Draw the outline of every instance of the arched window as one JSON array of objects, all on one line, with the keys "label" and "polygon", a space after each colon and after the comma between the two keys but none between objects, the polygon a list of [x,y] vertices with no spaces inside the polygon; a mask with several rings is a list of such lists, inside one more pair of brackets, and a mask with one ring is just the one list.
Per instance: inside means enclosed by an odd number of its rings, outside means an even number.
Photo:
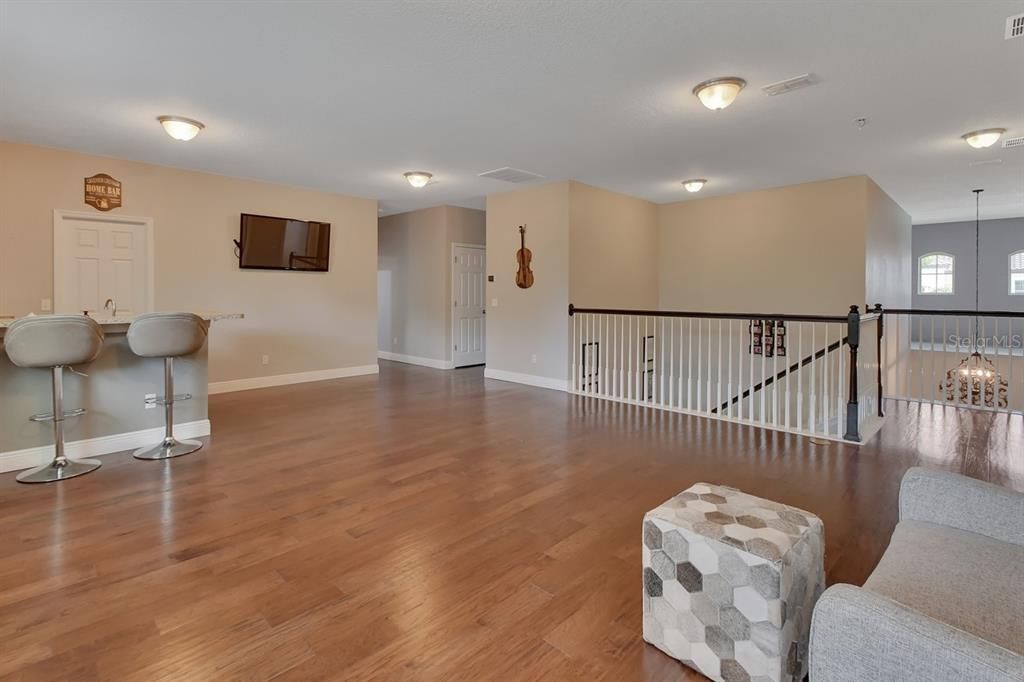
[{"label": "arched window", "polygon": [[1009,293],[1012,295],[1024,295],[1024,251],[1019,251],[1009,255]]},{"label": "arched window", "polygon": [[949,295],[954,293],[954,256],[944,253],[931,253],[920,256],[918,263],[918,293],[924,295]]}]

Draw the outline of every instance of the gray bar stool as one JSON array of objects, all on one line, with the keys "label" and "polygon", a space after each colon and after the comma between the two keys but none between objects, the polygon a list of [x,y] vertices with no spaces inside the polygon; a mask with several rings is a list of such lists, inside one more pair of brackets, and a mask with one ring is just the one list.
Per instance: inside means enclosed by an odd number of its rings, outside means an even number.
[{"label": "gray bar stool", "polygon": [[189,313],[149,313],[138,316],[130,325],[126,336],[132,352],[141,357],[164,359],[164,374],[165,392],[163,398],[157,398],[156,403],[165,406],[165,437],[161,443],[139,449],[132,454],[135,458],[149,460],[167,459],[193,453],[202,447],[201,441],[189,440],[178,441],[173,434],[173,406],[175,402],[191,399],[191,394],[174,394],[173,367],[173,358],[194,354],[201,349],[207,338],[207,325],[199,316]]},{"label": "gray bar stool", "polygon": [[14,365],[26,368],[50,368],[52,375],[52,414],[33,415],[32,421],[53,421],[55,452],[51,463],[22,472],[15,477],[21,483],[42,483],[63,480],[88,473],[100,467],[102,462],[90,459],[72,460],[66,458],[63,428],[65,417],[85,414],[84,408],[67,412],[63,411],[63,367],[89,363],[101,353],[104,336],[101,327],[90,317],[73,315],[48,315],[21,318],[10,324],[6,331],[5,344],[7,355]]}]

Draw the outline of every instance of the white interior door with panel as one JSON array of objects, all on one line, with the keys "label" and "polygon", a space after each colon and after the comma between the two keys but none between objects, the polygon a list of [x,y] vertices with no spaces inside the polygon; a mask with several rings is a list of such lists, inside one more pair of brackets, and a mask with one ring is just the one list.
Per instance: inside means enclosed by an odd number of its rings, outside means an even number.
[{"label": "white interior door with panel", "polygon": [[110,298],[116,306],[118,316],[129,317],[153,310],[153,223],[152,219],[121,216],[111,216],[56,210],[54,214],[54,311],[58,313],[81,313],[87,310],[101,316],[110,316],[110,311],[104,311],[105,302]]},{"label": "white interior door with panel", "polygon": [[453,350],[452,360],[455,367],[485,363],[485,272],[486,254],[485,247],[472,245],[454,244],[453,249],[452,292],[453,302],[452,330]]}]

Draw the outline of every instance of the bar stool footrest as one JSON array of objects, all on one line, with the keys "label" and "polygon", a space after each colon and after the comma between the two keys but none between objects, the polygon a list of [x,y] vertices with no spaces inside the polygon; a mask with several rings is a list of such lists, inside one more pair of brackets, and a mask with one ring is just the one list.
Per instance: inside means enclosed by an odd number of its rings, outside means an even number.
[{"label": "bar stool footrest", "polygon": [[[183,393],[181,394],[174,394],[170,404],[186,401],[192,399],[192,394],[188,393]],[[145,404],[158,405],[168,405],[165,396],[159,396],[159,395],[154,398],[146,399]]]},{"label": "bar stool footrest", "polygon": [[[52,422],[54,419],[54,414],[51,412],[47,413],[42,413],[31,415],[28,419],[33,422]],[[63,412],[63,417],[66,419],[72,417],[76,417],[81,416],[87,413],[87,409],[83,408],[77,408],[72,410]]]}]

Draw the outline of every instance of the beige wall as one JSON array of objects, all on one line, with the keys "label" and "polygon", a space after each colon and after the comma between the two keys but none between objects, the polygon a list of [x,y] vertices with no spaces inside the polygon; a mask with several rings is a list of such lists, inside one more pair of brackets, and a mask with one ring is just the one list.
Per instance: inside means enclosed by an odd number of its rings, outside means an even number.
[{"label": "beige wall", "polygon": [[[211,382],[376,364],[376,201],[26,145],[0,142],[0,314],[20,315],[40,310],[41,298],[52,298],[52,210],[94,211],[83,203],[83,178],[103,171],[123,182],[123,207],[110,213],[155,219],[155,299],[157,309],[242,311],[247,319],[215,324],[210,342],[210,378]],[[238,238],[239,214],[243,212],[326,221],[332,224],[332,262],[328,274],[239,270],[231,241]],[[270,355],[270,364],[261,366],[260,356]]]},{"label": "beige wall", "polygon": [[[488,196],[486,206],[487,270],[496,280],[488,283],[487,348],[487,370],[528,375],[554,382],[565,382],[567,378],[569,275],[569,202],[570,182],[558,182]],[[526,245],[533,253],[532,266],[536,282],[530,289],[519,289],[514,282],[517,269],[516,253],[520,247],[519,225],[526,224]]]},{"label": "beige wall", "polygon": [[[530,375],[551,382],[565,382],[568,376],[569,322],[567,311],[569,302],[580,307],[655,308],[658,298],[657,256],[657,206],[649,202],[569,180],[487,197],[488,273],[496,277],[489,286],[487,369]],[[520,244],[518,225],[527,225],[527,246],[533,253],[534,286],[526,290],[517,289],[514,280],[517,267],[515,256]]]},{"label": "beige wall", "polygon": [[673,310],[841,314],[852,304],[880,303],[892,307],[908,306],[911,277],[911,217],[867,176],[852,177],[706,199],[696,199],[658,207],[660,308]]},{"label": "beige wall", "polygon": [[843,314],[851,304],[863,304],[865,292],[864,176],[860,176],[725,196],[692,200],[659,206],[659,258],[660,308],[665,309],[722,312],[759,312],[825,314]]},{"label": "beige wall", "polygon": [[873,181],[869,178],[865,178],[866,216],[865,277],[866,295],[865,304],[872,305],[879,303],[890,308],[909,308],[911,304],[912,282],[912,249],[911,245],[912,227],[910,216]]},{"label": "beige wall", "polygon": [[654,309],[658,304],[658,206],[650,202],[576,182],[570,182],[570,302],[579,307]]},{"label": "beige wall", "polygon": [[378,279],[380,291],[378,306],[378,350],[441,362],[451,360],[451,291],[452,243],[485,245],[486,241],[484,211],[448,206],[439,206],[383,217],[378,221]]}]

